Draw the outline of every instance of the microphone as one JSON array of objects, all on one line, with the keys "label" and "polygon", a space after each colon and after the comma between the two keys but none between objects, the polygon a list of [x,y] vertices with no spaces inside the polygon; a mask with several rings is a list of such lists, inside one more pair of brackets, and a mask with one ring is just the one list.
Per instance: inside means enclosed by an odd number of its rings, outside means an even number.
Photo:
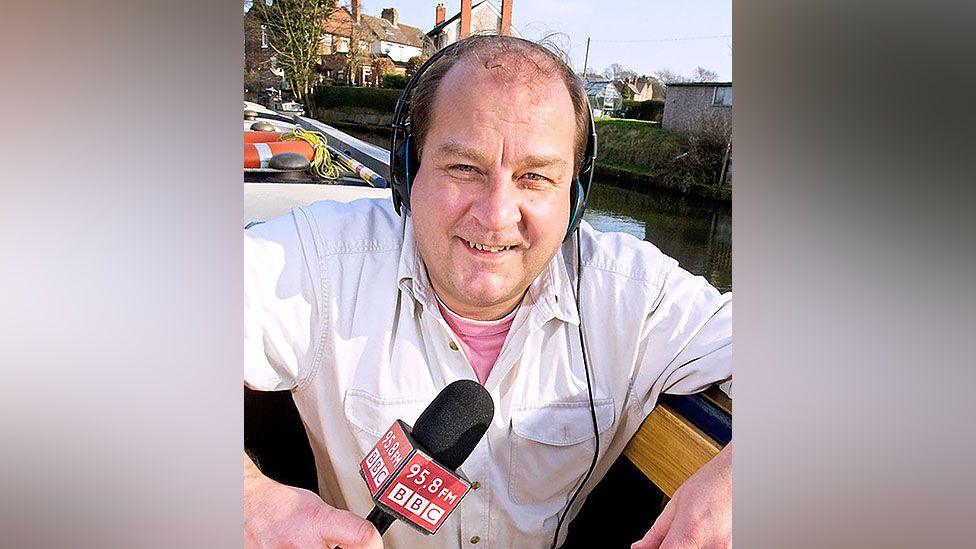
[{"label": "microphone", "polygon": [[491,396],[479,383],[471,380],[458,380],[446,386],[419,416],[412,430],[402,420],[397,420],[360,463],[360,472],[367,484],[376,505],[366,518],[375,526],[382,536],[398,518],[426,534],[434,534],[470,489],[470,482],[456,470],[467,458],[484,435],[493,418],[494,408]]}]

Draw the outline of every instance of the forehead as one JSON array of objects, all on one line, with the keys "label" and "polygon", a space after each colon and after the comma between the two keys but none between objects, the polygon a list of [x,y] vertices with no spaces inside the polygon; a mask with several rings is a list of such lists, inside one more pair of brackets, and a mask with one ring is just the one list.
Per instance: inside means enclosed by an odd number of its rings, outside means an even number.
[{"label": "forehead", "polygon": [[451,68],[443,78],[436,94],[427,140],[503,138],[512,143],[519,142],[522,147],[556,149],[571,155],[575,133],[575,114],[569,91],[557,72],[541,73],[530,63],[512,58],[501,57],[496,59],[461,60]]}]

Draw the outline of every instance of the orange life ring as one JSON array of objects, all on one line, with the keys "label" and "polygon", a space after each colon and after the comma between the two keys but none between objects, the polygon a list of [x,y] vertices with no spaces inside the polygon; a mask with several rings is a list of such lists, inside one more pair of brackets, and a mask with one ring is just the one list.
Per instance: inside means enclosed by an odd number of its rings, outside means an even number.
[{"label": "orange life ring", "polygon": [[262,143],[279,141],[283,133],[270,131],[243,131],[243,143]]},{"label": "orange life ring", "polygon": [[280,141],[248,143],[244,143],[244,168],[266,168],[271,157],[279,153],[290,152],[301,154],[310,161],[314,158],[314,150],[310,144],[301,140],[295,140],[293,141]]}]

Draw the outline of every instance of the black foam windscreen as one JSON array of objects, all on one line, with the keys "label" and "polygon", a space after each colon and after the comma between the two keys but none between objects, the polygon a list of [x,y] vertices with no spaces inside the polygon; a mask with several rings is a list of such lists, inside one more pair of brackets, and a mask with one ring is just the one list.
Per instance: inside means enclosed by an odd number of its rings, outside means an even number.
[{"label": "black foam windscreen", "polygon": [[486,432],[493,418],[494,406],[490,395],[478,382],[471,380],[458,380],[446,386],[420,415],[412,429],[412,436],[434,459],[450,469],[457,469],[470,454]]}]

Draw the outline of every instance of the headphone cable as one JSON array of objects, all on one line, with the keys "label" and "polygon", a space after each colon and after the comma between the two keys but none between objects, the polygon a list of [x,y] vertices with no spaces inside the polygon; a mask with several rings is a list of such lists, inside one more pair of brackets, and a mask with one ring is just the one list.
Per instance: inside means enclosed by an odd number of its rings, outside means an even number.
[{"label": "headphone cable", "polygon": [[551,549],[555,549],[562,524],[573,504],[593,472],[597,463],[600,449],[600,440],[593,396],[592,386],[583,330],[582,313],[580,304],[581,278],[581,251],[580,230],[576,228],[577,275],[575,299],[579,316],[579,324],[578,324],[583,362],[586,379],[593,428],[595,439],[595,447],[592,460],[582,482],[579,485],[563,511],[562,515],[557,523],[557,528],[552,542]]}]

